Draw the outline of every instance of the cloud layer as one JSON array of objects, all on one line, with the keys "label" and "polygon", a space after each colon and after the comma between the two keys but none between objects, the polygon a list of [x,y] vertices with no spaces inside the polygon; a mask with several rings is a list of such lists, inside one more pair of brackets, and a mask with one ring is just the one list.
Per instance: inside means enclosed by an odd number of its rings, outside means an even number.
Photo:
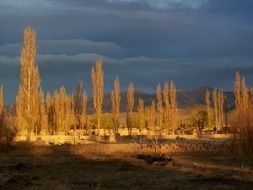
[{"label": "cloud layer", "polygon": [[253,1],[249,0],[240,1],[236,0],[123,0],[72,0],[44,0],[40,1],[30,0],[23,1],[13,0],[2,0],[0,4],[0,83],[4,85],[7,95],[7,101],[14,101],[14,95],[17,89],[19,74],[19,56],[22,43],[22,33],[25,25],[32,25],[38,30],[38,39],[37,43],[38,53],[37,61],[41,70],[43,88],[51,91],[64,84],[71,92],[79,78],[83,79],[87,89],[90,89],[90,70],[96,58],[101,57],[105,61],[106,81],[106,90],[110,90],[113,78],[119,76],[124,90],[132,80],[139,89],[151,92],[154,88],[157,82],[173,79],[179,88],[188,89],[208,85],[232,90],[232,81],[235,70],[241,70],[251,85],[252,79],[253,59],[252,55],[253,43],[253,13],[251,9]]}]

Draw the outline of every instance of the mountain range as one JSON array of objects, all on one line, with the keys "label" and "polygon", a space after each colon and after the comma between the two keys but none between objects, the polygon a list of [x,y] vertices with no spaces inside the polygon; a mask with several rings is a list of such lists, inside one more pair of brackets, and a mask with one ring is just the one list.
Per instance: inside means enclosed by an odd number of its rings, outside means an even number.
[{"label": "mountain range", "polygon": [[[207,87],[201,87],[203,88],[199,88],[190,90],[181,90],[177,91],[176,98],[177,96],[177,104],[179,109],[183,109],[194,105],[204,105],[205,103],[205,96],[206,90],[209,90],[210,94],[210,98],[211,104],[212,106],[212,92],[215,88]],[[135,91],[134,96],[135,102],[134,111],[137,111],[138,101],[139,97],[143,99],[146,106],[151,104],[152,100],[156,100],[156,94],[150,94],[140,91]],[[226,98],[226,105],[227,109],[232,109],[234,106],[234,96],[233,92],[229,91],[225,91],[224,94]],[[111,110],[111,100],[110,93],[106,93],[104,94],[103,107],[103,112],[110,112]],[[121,92],[121,103],[120,108],[121,112],[125,112],[126,111],[127,101],[127,92]],[[88,113],[93,113],[94,111],[93,105],[92,102],[92,98],[88,98]]]}]

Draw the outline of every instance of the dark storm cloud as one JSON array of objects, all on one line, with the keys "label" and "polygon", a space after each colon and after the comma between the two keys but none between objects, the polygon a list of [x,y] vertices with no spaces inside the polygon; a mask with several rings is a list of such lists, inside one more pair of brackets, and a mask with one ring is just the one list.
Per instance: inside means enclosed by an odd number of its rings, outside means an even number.
[{"label": "dark storm cloud", "polygon": [[[226,17],[218,12],[220,14],[212,14],[213,6],[220,10],[220,4],[207,2],[206,5],[199,3],[204,1],[173,1],[116,1],[93,1],[61,1],[45,1],[45,7],[52,7],[43,12],[43,6],[37,10],[28,11],[23,7],[13,12],[11,17],[16,15],[17,29],[17,34],[13,36],[20,36],[23,27],[28,23],[34,23],[39,32],[39,37],[45,39],[74,39],[78,38],[99,41],[106,41],[114,43],[128,49],[128,56],[138,56],[147,55],[155,57],[169,57],[210,56],[226,56],[231,53],[246,54],[250,54],[249,47],[252,42],[252,27],[240,22],[233,22],[230,17]],[[148,6],[149,4],[155,6],[153,2],[160,4],[166,4],[165,7],[173,8],[173,3],[190,5],[199,4],[199,9],[191,9],[187,11],[183,8],[179,9],[177,5],[173,10],[161,11],[144,8],[137,11],[129,8],[139,3]],[[2,28],[1,31],[5,38],[10,40],[15,37],[11,37],[8,29],[15,26],[8,26],[10,18],[9,12],[3,14],[0,19],[7,22],[7,29]],[[116,10],[112,8],[121,5],[121,10]],[[201,5],[207,8],[203,8],[206,12],[201,11]],[[124,9],[126,3],[128,6]]]},{"label": "dark storm cloud", "polygon": [[229,15],[235,17],[243,17],[245,18],[249,16],[250,14],[251,16],[253,15],[252,10],[253,2],[250,0],[244,0],[240,2],[237,0],[210,0],[203,4],[202,3],[202,8],[204,11],[208,11],[212,13],[225,15]]},{"label": "dark storm cloud", "polygon": [[71,1],[65,0],[54,0],[49,2],[55,2],[62,3],[62,5],[69,6],[79,6],[77,7],[84,6],[92,6],[106,8],[115,8],[127,10],[131,11],[140,10],[160,10],[173,9],[184,8],[195,9],[199,7],[204,3],[208,1],[206,0],[154,0],[103,0],[85,0],[87,1],[79,0],[75,0]]},{"label": "dark storm cloud", "polygon": [[131,79],[139,89],[149,91],[154,88],[157,82],[173,79],[179,88],[191,88],[209,85],[231,89],[233,77],[235,70],[241,70],[246,76],[250,84],[253,58],[252,50],[253,46],[253,14],[251,10],[253,4],[251,0],[240,1],[236,0],[71,0],[44,0],[40,1],[34,0],[1,0],[0,5],[0,82],[9,87],[5,93],[13,92],[17,89],[19,74],[19,56],[22,43],[22,32],[25,26],[31,24],[38,30],[38,57],[37,61],[41,71],[43,89],[52,90],[62,85],[66,85],[69,90],[75,86],[76,80],[80,78],[85,80],[90,89],[90,69],[96,58],[100,57],[106,62],[105,67],[107,90],[110,90],[113,79],[117,75],[121,78],[122,88],[126,88]]},{"label": "dark storm cloud", "polygon": [[[37,43],[38,47],[37,48],[39,53],[42,54],[63,54],[70,55],[79,54],[83,52],[92,53],[97,53],[103,55],[117,56],[121,56],[124,55],[125,50],[119,46],[110,42],[97,42],[89,40],[77,39],[70,39],[68,40],[38,40]],[[0,54],[4,55],[15,56],[19,54],[22,47],[22,43],[14,43],[12,44],[7,44],[0,46]]]}]

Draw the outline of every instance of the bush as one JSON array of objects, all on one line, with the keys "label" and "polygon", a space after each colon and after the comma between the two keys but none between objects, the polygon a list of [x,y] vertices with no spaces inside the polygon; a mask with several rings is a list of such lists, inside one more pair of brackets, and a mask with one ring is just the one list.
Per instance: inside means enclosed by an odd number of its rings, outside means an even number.
[{"label": "bush", "polygon": [[[113,127],[113,122],[112,117],[110,113],[104,113],[103,115],[102,113],[101,122],[101,129],[112,129]],[[90,126],[92,126],[92,129],[96,129],[97,122],[96,120],[96,116],[95,114],[91,116],[90,119]]]},{"label": "bush", "polygon": [[208,125],[208,121],[207,112],[205,111],[198,111],[193,117],[192,119],[193,125],[199,134],[200,133],[201,133],[203,129],[207,127]]},{"label": "bush", "polygon": [[196,112],[190,117],[186,119],[185,124],[186,128],[188,132],[189,133],[190,133],[195,130],[196,131],[198,132],[196,133],[201,133],[203,130],[204,129],[208,127],[208,121],[207,112],[205,111],[200,111]]},{"label": "bush", "polygon": [[15,126],[15,122],[13,117],[9,116],[5,115],[7,116],[2,117],[2,121],[0,123],[0,142],[3,143],[10,144],[14,139],[17,133],[16,127]]}]

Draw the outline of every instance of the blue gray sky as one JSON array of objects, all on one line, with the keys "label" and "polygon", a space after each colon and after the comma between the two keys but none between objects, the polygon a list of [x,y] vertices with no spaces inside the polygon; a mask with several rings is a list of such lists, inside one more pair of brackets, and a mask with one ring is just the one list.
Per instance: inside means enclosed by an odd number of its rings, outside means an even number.
[{"label": "blue gray sky", "polygon": [[166,80],[174,80],[178,89],[191,89],[205,86],[218,87],[227,90],[231,90],[233,85],[234,73],[237,69],[245,76],[250,86],[253,81],[253,0],[247,0],[106,0],[0,0],[0,84],[4,85],[5,91],[5,101],[14,102],[19,82],[19,73],[20,67],[19,58],[23,35],[23,29],[28,25],[34,26],[37,31],[37,46],[38,50],[37,63],[40,69],[42,86],[45,91],[52,91],[63,85],[71,92],[75,88],[78,79],[83,79],[85,89],[91,94],[90,70],[98,57],[103,58],[105,73],[105,91],[111,91],[113,79],[119,76],[122,90],[125,90],[131,81],[135,83],[135,88],[149,93],[153,92],[157,83]]}]

